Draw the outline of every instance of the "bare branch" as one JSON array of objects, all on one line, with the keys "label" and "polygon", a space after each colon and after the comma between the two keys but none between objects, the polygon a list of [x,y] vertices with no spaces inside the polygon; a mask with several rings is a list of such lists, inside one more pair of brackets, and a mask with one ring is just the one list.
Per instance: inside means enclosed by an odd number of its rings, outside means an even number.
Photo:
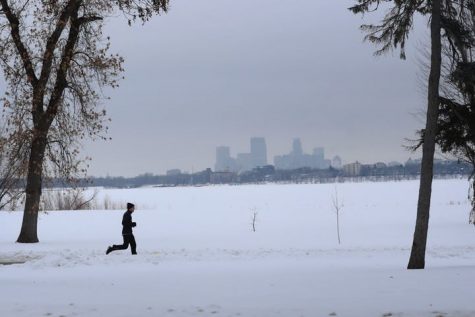
[{"label": "bare branch", "polygon": [[23,42],[21,37],[19,28],[20,24],[18,17],[13,13],[9,5],[7,0],[0,0],[0,3],[2,7],[2,11],[8,19],[11,29],[11,33],[12,37],[23,63],[23,66],[27,74],[27,78],[30,83],[35,88],[38,82],[31,59],[30,55]]}]

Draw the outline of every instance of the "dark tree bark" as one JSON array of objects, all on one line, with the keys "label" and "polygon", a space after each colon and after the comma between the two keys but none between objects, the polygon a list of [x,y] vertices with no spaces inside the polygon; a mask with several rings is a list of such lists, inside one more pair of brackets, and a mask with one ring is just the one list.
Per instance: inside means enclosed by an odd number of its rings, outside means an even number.
[{"label": "dark tree bark", "polygon": [[60,105],[62,96],[67,84],[66,77],[66,73],[69,68],[74,49],[78,39],[80,27],[84,20],[78,20],[78,11],[82,2],[82,0],[71,1],[69,5],[65,8],[58,23],[55,31],[48,40],[47,47],[45,51],[45,61],[41,76],[46,78],[49,77],[51,70],[51,62],[49,56],[53,56],[54,45],[60,36],[55,33],[62,31],[69,19],[71,25],[65,48],[61,58],[61,62],[56,74],[56,83],[49,103],[46,111],[43,111],[44,85],[44,80],[40,81],[41,84],[34,87],[34,94],[35,100],[33,104],[35,111],[33,115],[33,120],[36,135],[32,141],[27,177],[25,205],[22,226],[17,242],[24,243],[34,243],[39,242],[37,232],[37,223],[42,190],[43,172],[43,167],[46,150],[47,140],[47,136],[52,123],[56,116]]},{"label": "dark tree bark", "polygon": [[425,266],[425,255],[429,222],[430,206],[433,175],[433,164],[436,140],[438,112],[439,104],[439,87],[441,72],[441,0],[433,0],[430,26],[431,30],[431,60],[428,90],[428,103],[423,148],[419,194],[417,210],[417,216],[411,253],[407,269],[423,269]]},{"label": "dark tree bark", "polygon": [[24,243],[34,243],[39,242],[37,232],[37,224],[40,201],[42,189],[42,175],[45,151],[47,141],[46,136],[39,136],[34,139],[32,144],[29,161],[26,189],[26,195],[25,206],[21,230],[17,242]]}]

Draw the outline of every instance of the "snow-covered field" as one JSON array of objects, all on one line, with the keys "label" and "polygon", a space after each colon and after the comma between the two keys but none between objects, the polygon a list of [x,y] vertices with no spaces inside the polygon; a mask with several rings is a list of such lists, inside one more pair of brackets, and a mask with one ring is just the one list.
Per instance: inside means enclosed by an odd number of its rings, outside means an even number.
[{"label": "snow-covered field", "polygon": [[[414,227],[418,186],[418,181],[300,185],[263,185],[174,188],[154,188],[101,190],[99,195],[117,202],[135,202],[138,208],[132,217],[138,224],[134,231],[138,246],[138,256],[132,256],[129,250],[104,255],[108,245],[121,242],[121,218],[124,210],[112,211],[51,212],[41,215],[39,223],[40,244],[28,245],[14,243],[19,232],[22,212],[0,212],[0,262],[27,261],[23,264],[0,265],[0,316],[257,316],[313,317],[324,316],[475,316],[475,227],[468,224],[468,182],[464,180],[440,180],[434,182],[431,219],[425,270],[406,271]],[[338,244],[336,232],[336,216],[331,204],[336,190],[343,205],[340,218],[342,244]],[[256,232],[252,231],[252,215],[257,212]]]}]

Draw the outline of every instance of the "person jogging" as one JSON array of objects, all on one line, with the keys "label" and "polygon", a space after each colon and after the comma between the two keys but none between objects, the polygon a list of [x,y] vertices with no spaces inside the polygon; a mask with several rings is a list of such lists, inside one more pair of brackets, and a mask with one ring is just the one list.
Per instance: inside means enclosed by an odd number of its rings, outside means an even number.
[{"label": "person jogging", "polygon": [[132,221],[132,214],[135,209],[135,205],[131,203],[127,203],[127,211],[123,214],[122,224],[123,228],[122,231],[123,241],[124,241],[122,245],[114,245],[107,247],[106,255],[113,251],[119,250],[123,250],[127,249],[130,243],[132,255],[137,255],[136,248],[136,242],[134,237],[132,228],[136,226],[136,223]]}]

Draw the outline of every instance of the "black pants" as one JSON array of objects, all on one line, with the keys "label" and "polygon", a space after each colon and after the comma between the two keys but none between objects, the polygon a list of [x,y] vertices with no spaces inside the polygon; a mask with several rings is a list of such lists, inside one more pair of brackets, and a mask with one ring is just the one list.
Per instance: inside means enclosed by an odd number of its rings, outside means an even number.
[{"label": "black pants", "polygon": [[133,234],[125,234],[124,233],[123,238],[124,241],[122,245],[113,245],[111,251],[119,250],[123,250],[127,249],[130,243],[132,255],[133,254],[137,254],[136,251],[136,242],[134,237]]}]

